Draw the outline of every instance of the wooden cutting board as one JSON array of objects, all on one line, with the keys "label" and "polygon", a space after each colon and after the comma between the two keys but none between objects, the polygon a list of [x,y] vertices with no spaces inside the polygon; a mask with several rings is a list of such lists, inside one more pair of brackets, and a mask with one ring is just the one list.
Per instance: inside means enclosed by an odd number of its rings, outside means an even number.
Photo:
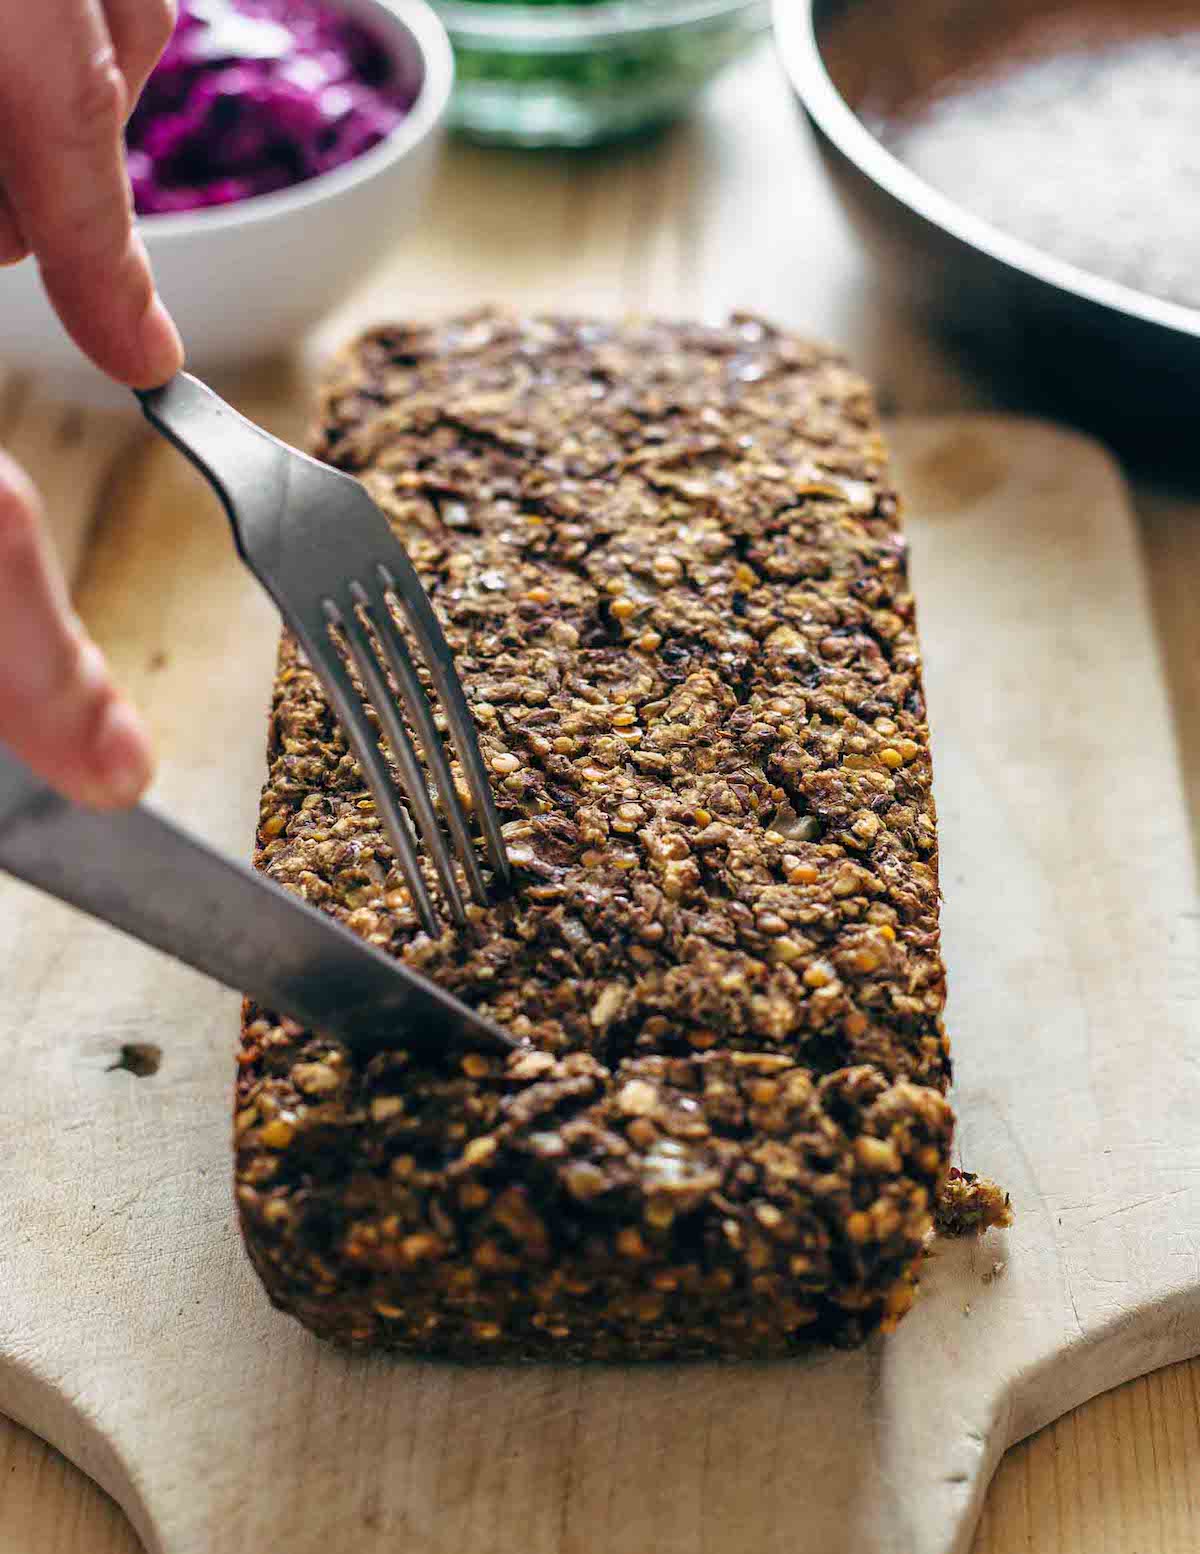
[{"label": "wooden cutting board", "polygon": [[[239,1248],[231,1209],[228,1111],[237,999],[17,885],[0,882],[1,1028],[9,1063],[0,1103],[8,1163],[1,1179],[0,1407],[60,1447],[119,1499],[154,1554],[320,1553],[332,1542],[360,1554],[943,1554],[966,1550],[988,1480],[1005,1447],[1105,1387],[1200,1350],[1200,965],[1194,861],[1169,843],[1186,832],[1177,768],[1125,491],[1108,457],[1079,437],[1038,424],[987,416],[899,422],[892,435],[907,496],[934,724],[963,1162],[1009,1185],[1019,1218],[1009,1234],[936,1250],[914,1312],[890,1341],[774,1366],[476,1370],[342,1357],[270,1310]],[[156,801],[219,845],[246,854],[263,766],[264,717],[277,624],[236,561],[210,495],[166,446],[148,445],[125,463],[80,586],[79,606],[154,723],[163,758]],[[162,1046],[160,1071],[141,1079],[114,1064],[129,1041]]]}]

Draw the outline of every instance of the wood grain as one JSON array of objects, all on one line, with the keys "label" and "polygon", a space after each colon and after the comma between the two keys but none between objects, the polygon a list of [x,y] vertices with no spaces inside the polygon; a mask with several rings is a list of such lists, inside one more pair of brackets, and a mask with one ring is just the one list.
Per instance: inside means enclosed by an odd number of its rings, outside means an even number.
[{"label": "wood grain", "polygon": [[[0,1217],[11,1227],[0,1329],[0,1387],[6,1404],[114,1491],[155,1554],[233,1554],[271,1542],[312,1554],[352,1527],[356,1554],[403,1542],[415,1554],[590,1554],[599,1538],[616,1554],[963,1554],[1002,1447],[1083,1397],[1200,1348],[1200,1304],[1184,1231],[1194,1210],[1196,1077],[1176,1061],[1164,953],[1189,881],[1171,838],[1184,830],[1125,490],[1103,451],[1047,424],[972,415],[892,423],[898,482],[908,493],[938,769],[962,1152],[974,1166],[1005,1175],[1021,1209],[1010,1236],[937,1250],[914,1311],[888,1343],[847,1355],[816,1353],[791,1366],[492,1370],[347,1359],[270,1312],[238,1247],[228,1200],[228,1088],[237,999],[9,882],[0,883],[0,935],[12,959],[0,1033],[12,1047],[0,1132],[27,1141],[23,1159],[0,1179]],[[225,850],[243,852],[255,807],[277,621],[235,556],[210,492],[164,443],[148,442],[123,465],[77,584],[77,605],[150,721],[162,752],[156,801]],[[1122,1118],[1151,1031],[1173,1083],[1149,1086],[1137,1117],[1151,1150]],[[166,1061],[152,1080],[112,1072],[119,1043],[159,1039]],[[1117,726],[1128,736],[1102,753],[1097,738]],[[1126,889],[1143,903],[1136,916],[1119,910]],[[801,1517],[792,1487],[809,1485]]]},{"label": "wood grain", "polygon": [[3,373],[0,355],[0,446],[36,476],[50,532],[64,570],[72,577],[77,573],[95,524],[100,519],[111,479],[123,453],[130,449],[139,433],[128,417],[87,411],[45,402],[35,382],[23,375]]},{"label": "wood grain", "polygon": [[[1200,1540],[1200,1492],[1195,1471],[1200,1455],[1200,1360],[1167,1368],[1098,1397],[1010,1451],[999,1468],[987,1498],[972,1554],[1194,1554]],[[134,1532],[116,1504],[52,1448],[15,1424],[0,1419],[0,1554],[144,1554]]]},{"label": "wood grain", "polygon": [[[771,58],[763,57],[728,77],[696,121],[658,146],[570,161],[503,156],[460,148],[449,158],[435,199],[439,219],[320,334],[317,350],[379,312],[433,312],[466,298],[503,297],[528,304],[550,298],[600,310],[637,304],[677,312],[712,311],[740,302],[847,342],[894,406],[910,410],[975,406],[987,398],[911,323],[879,301],[800,136]],[[1200,1546],[1200,1494],[1192,1483],[1200,1446],[1197,1423],[1200,1363],[1192,1362],[1143,1378],[1093,1401],[1009,1452],[994,1481],[975,1543],[976,1554],[1168,1554]],[[115,1507],[61,1457],[14,1426],[0,1426],[0,1554],[132,1554],[137,1541]],[[1193,606],[1200,593],[1200,510],[1185,497],[1147,492],[1142,500],[1142,533],[1159,640],[1174,710],[1195,834],[1200,810],[1200,661]],[[50,495],[64,556],[70,563],[107,504],[133,499],[111,485],[113,458],[130,432],[37,407],[34,386],[0,384],[0,436],[22,456]],[[267,382],[263,407],[296,420],[295,385]],[[88,452],[74,465],[62,460],[64,443]]]}]

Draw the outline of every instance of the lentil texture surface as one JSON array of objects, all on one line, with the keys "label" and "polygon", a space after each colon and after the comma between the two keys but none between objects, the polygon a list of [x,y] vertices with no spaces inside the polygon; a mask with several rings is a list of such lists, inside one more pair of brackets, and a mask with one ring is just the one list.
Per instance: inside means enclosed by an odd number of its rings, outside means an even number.
[{"label": "lentil texture surface", "polygon": [[468,1358],[733,1356],[787,1351],[816,1340],[852,1344],[904,1315],[949,1164],[952,1124],[939,936],[936,828],[919,654],[897,507],[870,393],[838,355],[742,315],[719,327],[511,316],[487,310],[432,326],[376,328],[335,364],[324,391],[314,452],[362,479],[404,539],[448,629],[493,773],[518,888],[437,941],[421,933],[358,771],[316,682],[289,638],[281,648],[256,866],[490,1014],[529,1044],[509,1060],[454,1056],[437,1068],[397,1050],[364,1064],[335,1043],[247,1006],[237,1096],[237,1193],[246,1245],[272,1299],[325,1337]]}]

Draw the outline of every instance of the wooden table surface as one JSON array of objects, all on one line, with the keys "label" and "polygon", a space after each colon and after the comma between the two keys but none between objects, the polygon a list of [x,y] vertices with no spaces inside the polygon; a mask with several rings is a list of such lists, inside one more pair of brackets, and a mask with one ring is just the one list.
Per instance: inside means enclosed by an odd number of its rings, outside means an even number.
[{"label": "wooden table surface", "polygon": [[[742,305],[843,343],[879,386],[885,409],[918,412],[990,407],[993,396],[925,331],[882,299],[827,191],[768,48],[726,76],[690,122],[655,144],[577,158],[517,156],[456,146],[447,153],[427,221],[384,269],[311,344],[317,354],[360,322],[387,314],[424,314],[485,299],[612,311],[632,306],[703,315]],[[1188,1554],[1200,1546],[1200,1360],[1151,1375],[1094,1400],[1009,1452],[992,1484],[974,1554]],[[87,566],[87,536],[106,511],[116,469],[140,434],[134,423],[46,405],[34,381],[5,376],[0,362],[0,438],[42,485],[71,572]],[[1142,484],[1136,490],[1150,591],[1172,701],[1192,825],[1179,847],[1195,846],[1200,833],[1200,647],[1195,601],[1200,595],[1200,481],[1192,498]],[[24,1431],[0,1418],[0,1554],[135,1554],[139,1546],[121,1511],[63,1458]],[[242,392],[285,429],[303,417],[303,374],[282,366],[261,375]]]}]

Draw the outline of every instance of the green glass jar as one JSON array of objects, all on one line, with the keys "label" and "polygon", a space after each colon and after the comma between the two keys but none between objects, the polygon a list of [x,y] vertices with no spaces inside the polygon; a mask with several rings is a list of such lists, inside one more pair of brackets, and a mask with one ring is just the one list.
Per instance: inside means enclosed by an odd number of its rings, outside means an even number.
[{"label": "green glass jar", "polygon": [[521,5],[498,0],[434,0],[455,48],[457,80],[450,123],[475,139],[517,146],[586,146],[635,134],[676,118],[704,85],[769,26],[769,0],[572,0],[529,0]]}]

